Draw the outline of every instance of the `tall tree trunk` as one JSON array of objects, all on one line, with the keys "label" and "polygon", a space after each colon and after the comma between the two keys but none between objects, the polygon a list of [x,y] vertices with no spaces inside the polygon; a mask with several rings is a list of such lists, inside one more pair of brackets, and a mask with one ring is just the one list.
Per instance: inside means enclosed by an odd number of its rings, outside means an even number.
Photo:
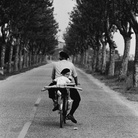
[{"label": "tall tree trunk", "polygon": [[89,66],[88,63],[89,65],[88,60],[88,50],[86,50],[86,52],[85,56],[86,54],[85,59],[85,63],[88,69]]},{"label": "tall tree trunk", "polygon": [[86,60],[86,51],[82,52],[84,53],[83,63],[85,67],[87,67]]},{"label": "tall tree trunk", "polygon": [[32,53],[30,51],[29,56],[29,67],[31,67],[32,57]]},{"label": "tall tree trunk", "polygon": [[97,61],[96,66],[96,71],[98,71],[98,73],[101,69],[101,52],[100,48],[98,48],[97,53],[97,58],[96,63]]},{"label": "tall tree trunk", "polygon": [[74,63],[79,64],[79,54],[77,53],[78,54],[74,55],[75,59],[74,57],[75,60]]},{"label": "tall tree trunk", "polygon": [[83,57],[84,55],[83,60],[83,64],[87,69],[87,53],[85,49],[84,51],[83,54],[84,52]]},{"label": "tall tree trunk", "polygon": [[114,46],[110,46],[110,58],[109,67],[108,76],[114,76],[115,64],[115,47]]},{"label": "tall tree trunk", "polygon": [[11,73],[12,71],[12,63],[13,51],[13,45],[11,43],[10,48],[9,57],[8,68],[8,72]]},{"label": "tall tree trunk", "polygon": [[19,70],[18,66],[19,60],[19,44],[20,43],[16,44],[15,57],[14,66],[14,70],[17,71]]},{"label": "tall tree trunk", "polygon": [[92,57],[92,70],[94,73],[96,69],[97,57],[97,52],[98,51],[94,50],[94,55]]},{"label": "tall tree trunk", "polygon": [[0,56],[1,54],[0,61],[0,70],[1,74],[4,74],[4,70],[5,60],[5,54],[6,50],[5,37],[5,25],[4,23],[1,27],[1,34],[2,32],[1,41],[1,51]]},{"label": "tall tree trunk", "polygon": [[22,47],[20,45],[19,52],[19,70],[23,69],[22,68],[23,59],[22,54]]},{"label": "tall tree trunk", "polygon": [[7,45],[3,43],[1,49],[1,60],[0,58],[1,62],[0,60],[1,65],[0,66],[0,70],[1,74],[4,74],[4,71],[5,59],[6,46]]},{"label": "tall tree trunk", "polygon": [[106,32],[107,42],[109,43],[110,53],[110,60],[109,65],[108,76],[114,76],[115,64],[115,51],[116,45],[113,39],[113,34],[111,30],[110,25],[109,18],[107,18],[106,25]]},{"label": "tall tree trunk", "polygon": [[82,52],[81,55],[80,60],[80,64],[83,65],[84,65],[84,52]]},{"label": "tall tree trunk", "polygon": [[[127,14],[128,16],[129,21],[134,31],[136,36],[136,40],[135,53],[134,65],[133,80],[133,85],[134,87],[138,87],[138,25],[137,16],[133,10],[130,10],[129,12],[129,9]],[[125,5],[126,3],[129,8],[129,4],[128,1],[124,1],[125,3]]]},{"label": "tall tree trunk", "polygon": [[36,63],[36,54],[34,52],[33,57],[33,65],[37,64]]},{"label": "tall tree trunk", "polygon": [[76,63],[79,64],[80,64],[80,54],[77,54],[76,59]]},{"label": "tall tree trunk", "polygon": [[138,33],[136,33],[136,42],[135,53],[134,66],[133,80],[133,83],[134,87],[138,87]]},{"label": "tall tree trunk", "polygon": [[6,48],[6,44],[2,44],[1,53],[1,67],[4,67],[5,63],[5,56]]},{"label": "tall tree trunk", "polygon": [[37,58],[36,62],[37,61],[36,65],[40,64],[39,63],[39,56],[40,55],[36,54],[36,60]]},{"label": "tall tree trunk", "polygon": [[127,75],[128,67],[129,54],[130,48],[131,37],[126,37],[128,38],[124,38],[124,41],[125,45],[123,57],[121,66],[119,78],[121,79],[125,79]]},{"label": "tall tree trunk", "polygon": [[27,62],[26,57],[26,50],[24,48],[23,60],[23,68],[26,68],[27,66],[26,60]]},{"label": "tall tree trunk", "polygon": [[104,74],[106,70],[106,43],[104,42],[102,42],[102,57],[101,61],[102,59],[101,69],[101,73]]},{"label": "tall tree trunk", "polygon": [[26,52],[26,63],[27,69],[29,66],[29,54],[30,53]]}]

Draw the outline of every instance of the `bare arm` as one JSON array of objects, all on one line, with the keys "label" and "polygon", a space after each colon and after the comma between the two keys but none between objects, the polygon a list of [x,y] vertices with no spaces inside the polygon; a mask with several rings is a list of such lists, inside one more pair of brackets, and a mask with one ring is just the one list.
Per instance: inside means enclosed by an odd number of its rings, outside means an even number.
[{"label": "bare arm", "polygon": [[53,66],[52,75],[51,77],[53,81],[55,78],[55,68]]},{"label": "bare arm", "polygon": [[78,79],[76,69],[74,65],[72,67],[72,75],[74,79],[75,84],[78,85]]},{"label": "bare arm", "polygon": [[78,85],[78,78],[76,77],[74,77],[75,84]]}]

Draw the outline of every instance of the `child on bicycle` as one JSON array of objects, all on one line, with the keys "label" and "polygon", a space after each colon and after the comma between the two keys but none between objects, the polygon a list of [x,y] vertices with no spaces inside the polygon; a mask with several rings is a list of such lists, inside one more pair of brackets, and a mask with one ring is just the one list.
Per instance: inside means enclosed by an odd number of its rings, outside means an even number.
[{"label": "child on bicycle", "polygon": [[[63,69],[61,72],[61,76],[56,78],[56,79],[53,80],[53,84],[60,85],[65,85],[69,83],[71,83],[71,79],[69,78],[70,76],[70,70],[67,68]],[[54,100],[53,98],[54,106],[53,111],[54,111],[58,110],[58,106],[56,96]],[[65,89],[64,88],[64,90],[65,90]],[[70,100],[70,97],[69,98]]]},{"label": "child on bicycle", "polygon": [[70,70],[67,68],[66,68],[62,70],[61,73],[62,76],[58,77],[55,79],[53,80],[55,81],[57,85],[64,85],[71,82],[71,79],[69,78],[70,76]]}]

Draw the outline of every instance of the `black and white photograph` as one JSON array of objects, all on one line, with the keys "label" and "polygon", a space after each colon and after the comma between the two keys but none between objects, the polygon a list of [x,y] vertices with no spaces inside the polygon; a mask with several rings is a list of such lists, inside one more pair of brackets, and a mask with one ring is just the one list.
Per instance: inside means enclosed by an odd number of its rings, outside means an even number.
[{"label": "black and white photograph", "polygon": [[0,138],[138,138],[138,0],[0,0]]}]

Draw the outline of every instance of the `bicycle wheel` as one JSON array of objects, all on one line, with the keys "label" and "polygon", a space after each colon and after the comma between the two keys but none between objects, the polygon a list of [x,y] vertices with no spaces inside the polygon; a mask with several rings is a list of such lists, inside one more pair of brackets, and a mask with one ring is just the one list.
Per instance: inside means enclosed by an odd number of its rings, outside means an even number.
[{"label": "bicycle wheel", "polygon": [[63,99],[63,119],[64,123],[66,123],[66,119],[68,108],[68,101],[66,95]]},{"label": "bicycle wheel", "polygon": [[62,102],[61,101],[59,109],[60,119],[60,128],[63,128],[64,119],[63,114],[63,100],[61,100]]}]

